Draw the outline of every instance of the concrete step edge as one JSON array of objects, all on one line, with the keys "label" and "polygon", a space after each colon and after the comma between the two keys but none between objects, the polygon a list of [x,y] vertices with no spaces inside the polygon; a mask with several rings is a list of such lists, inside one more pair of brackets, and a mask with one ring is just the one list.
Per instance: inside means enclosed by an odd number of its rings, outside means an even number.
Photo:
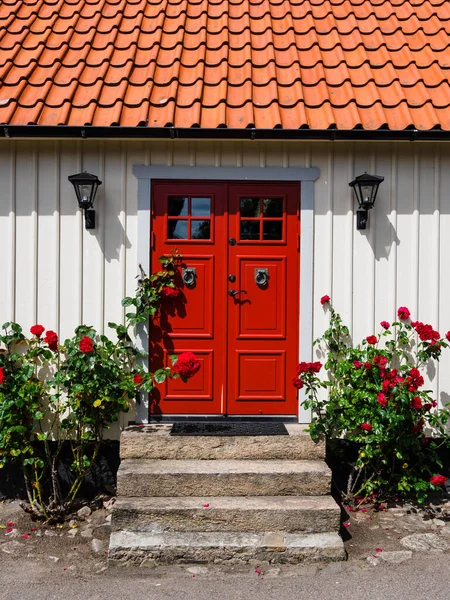
[{"label": "concrete step edge", "polygon": [[215,510],[243,510],[247,511],[268,510],[285,510],[289,511],[308,510],[330,510],[341,511],[338,505],[332,496],[213,496],[161,497],[119,497],[112,508],[114,512],[133,509],[138,512],[155,511],[201,510],[208,508]]},{"label": "concrete step edge", "polygon": [[179,562],[221,562],[219,561],[249,562],[253,560],[269,560],[273,562],[296,562],[302,560],[310,562],[328,560],[344,560],[346,556],[342,540],[338,534],[333,532],[294,534],[279,532],[245,533],[213,532],[209,533],[175,532],[151,533],[130,531],[112,532],[108,556],[110,564],[119,563],[131,564],[142,563],[149,560],[163,564]]},{"label": "concrete step edge", "polygon": [[331,471],[323,460],[282,460],[278,459],[246,460],[181,460],[141,459],[124,459],[121,464],[118,471],[118,477],[132,473],[145,475],[174,474],[186,475],[191,474],[253,474],[268,474],[275,473],[279,474],[304,473],[322,473],[327,476]]}]

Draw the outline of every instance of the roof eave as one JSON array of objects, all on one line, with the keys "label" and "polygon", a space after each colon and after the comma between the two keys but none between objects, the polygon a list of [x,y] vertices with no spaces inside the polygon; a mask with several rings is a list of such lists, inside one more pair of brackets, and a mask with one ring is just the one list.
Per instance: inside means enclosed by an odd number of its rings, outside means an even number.
[{"label": "roof eave", "polygon": [[437,141],[450,140],[450,131],[437,129],[427,130],[408,129],[404,130],[391,130],[387,129],[371,130],[356,129],[346,130],[331,128],[322,130],[314,129],[259,129],[253,128],[239,129],[219,128],[215,129],[195,128],[160,127],[156,128],[144,127],[125,127],[113,126],[105,127],[83,126],[0,125],[0,137],[17,139],[24,138],[87,139],[169,139],[252,140],[268,141],[273,140],[288,141],[303,140],[318,141],[322,140],[345,141],[357,140],[394,141],[414,141],[418,140]]}]

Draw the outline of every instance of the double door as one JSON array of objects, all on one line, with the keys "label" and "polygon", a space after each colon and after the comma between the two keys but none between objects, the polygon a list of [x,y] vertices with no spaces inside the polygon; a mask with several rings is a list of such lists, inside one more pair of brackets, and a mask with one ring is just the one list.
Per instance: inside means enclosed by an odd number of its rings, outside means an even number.
[{"label": "double door", "polygon": [[186,182],[160,181],[152,184],[152,224],[151,257],[152,271],[156,270],[159,256],[166,255],[175,247],[182,256],[182,265],[177,276],[181,291],[176,299],[164,302],[161,317],[151,331],[150,352],[153,368],[168,363],[170,354],[193,351],[201,364],[201,370],[186,384],[177,379],[160,386],[152,396],[150,411],[155,414],[258,415],[297,415],[297,396],[292,384],[299,352],[299,185],[294,183]]}]

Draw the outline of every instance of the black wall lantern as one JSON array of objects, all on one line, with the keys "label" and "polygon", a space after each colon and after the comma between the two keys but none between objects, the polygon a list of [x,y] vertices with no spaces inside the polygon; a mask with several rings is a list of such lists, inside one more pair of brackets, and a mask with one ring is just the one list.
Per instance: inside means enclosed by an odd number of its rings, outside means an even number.
[{"label": "black wall lantern", "polygon": [[92,209],[97,191],[98,187],[102,183],[95,174],[93,175],[85,171],[85,172],[73,175],[68,177],[69,181],[74,187],[78,202],[78,206],[84,211],[86,229],[95,229],[95,210]]},{"label": "black wall lantern", "polygon": [[353,188],[356,195],[359,207],[357,211],[357,230],[366,229],[369,209],[373,208],[380,183],[384,181],[384,177],[364,173],[364,174],[356,177],[349,185]]}]

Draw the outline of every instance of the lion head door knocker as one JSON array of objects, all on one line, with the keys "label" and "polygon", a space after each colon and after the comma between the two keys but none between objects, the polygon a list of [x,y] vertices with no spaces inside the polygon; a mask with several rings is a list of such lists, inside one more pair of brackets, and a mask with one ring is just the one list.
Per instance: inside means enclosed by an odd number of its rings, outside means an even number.
[{"label": "lion head door knocker", "polygon": [[269,270],[266,268],[255,268],[254,273],[254,280],[257,286],[261,288],[265,288],[268,286],[269,278]]},{"label": "lion head door knocker", "polygon": [[185,285],[190,288],[194,287],[196,282],[196,268],[190,267],[185,267],[183,268],[182,269],[182,278]]}]

